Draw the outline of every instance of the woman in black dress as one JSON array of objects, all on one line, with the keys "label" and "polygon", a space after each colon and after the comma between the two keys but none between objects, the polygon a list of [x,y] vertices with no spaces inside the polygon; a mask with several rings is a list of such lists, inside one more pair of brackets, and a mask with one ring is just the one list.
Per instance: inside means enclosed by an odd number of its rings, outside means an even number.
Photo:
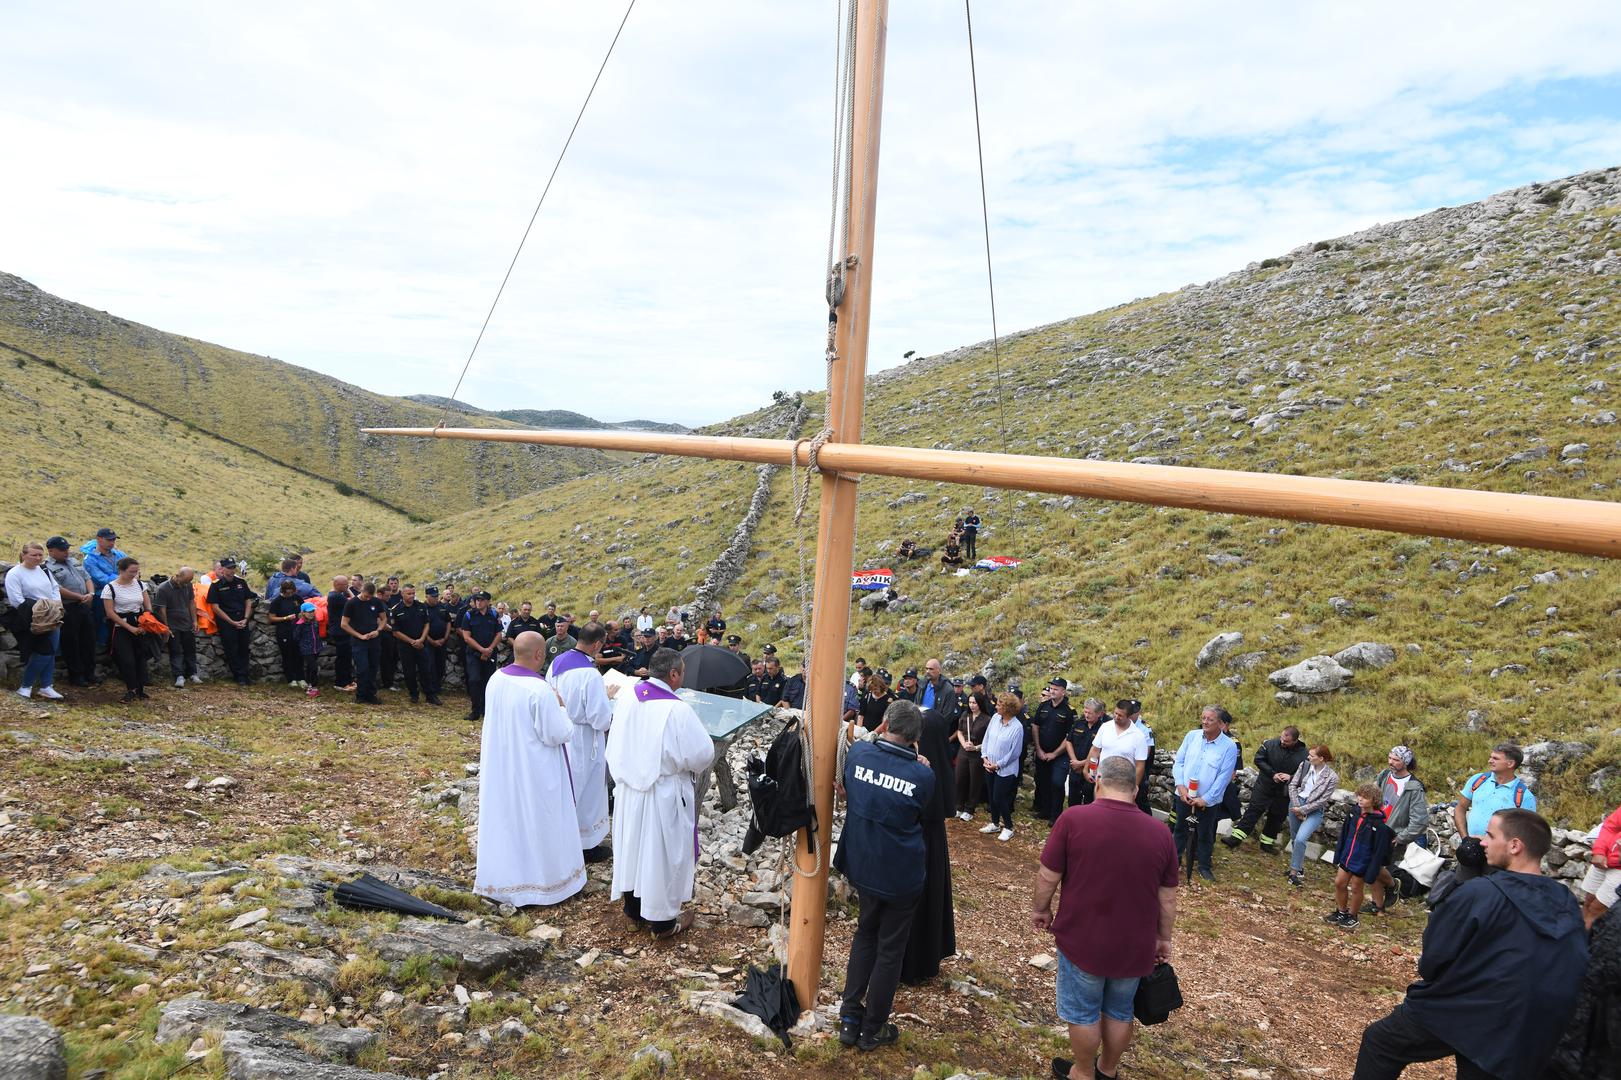
[{"label": "woman in black dress", "polygon": [[911,984],[931,979],[939,973],[941,960],[955,954],[954,912],[950,863],[945,822],[955,811],[953,772],[947,762],[948,725],[933,709],[923,710],[923,726],[918,745],[919,752],[935,774],[934,797],[924,809],[921,820],[926,846],[926,877],[923,892],[914,916],[901,971],[902,981]]},{"label": "woman in black dress", "polygon": [[972,821],[974,811],[983,796],[984,776],[980,746],[991,720],[992,712],[988,696],[982,691],[977,690],[967,697],[968,705],[955,722],[951,738],[960,745],[955,762],[955,799],[958,810],[956,816],[961,820]]},{"label": "woman in black dress", "polygon": [[882,669],[868,673],[865,692],[861,697],[859,724],[868,731],[877,731],[883,723],[884,714],[890,704],[899,699],[890,689],[888,683],[888,673]]}]

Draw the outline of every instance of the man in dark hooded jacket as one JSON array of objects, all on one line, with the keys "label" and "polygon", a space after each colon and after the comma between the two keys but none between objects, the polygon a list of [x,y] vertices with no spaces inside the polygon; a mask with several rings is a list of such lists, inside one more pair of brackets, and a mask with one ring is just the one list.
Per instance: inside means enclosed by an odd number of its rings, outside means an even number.
[{"label": "man in dark hooded jacket", "polygon": [[1587,961],[1587,942],[1578,905],[1564,884],[1541,876],[1541,860],[1551,846],[1551,829],[1534,811],[1507,808],[1491,816],[1484,841],[1488,863],[1500,871],[1462,883],[1435,909],[1425,932],[1418,981],[1409,986],[1406,1001],[1364,1031],[1353,1080],[1394,1080],[1409,1063],[1455,1057],[1459,1079],[1532,1080],[1549,1058],[1575,1007]]}]

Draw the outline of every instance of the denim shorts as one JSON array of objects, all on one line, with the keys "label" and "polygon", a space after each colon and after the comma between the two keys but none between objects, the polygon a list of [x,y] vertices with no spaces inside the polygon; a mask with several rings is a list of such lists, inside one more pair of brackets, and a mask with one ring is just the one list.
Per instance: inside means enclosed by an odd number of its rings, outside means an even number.
[{"label": "denim shorts", "polygon": [[1134,1002],[1140,978],[1101,978],[1087,973],[1072,963],[1059,951],[1056,995],[1058,1017],[1068,1025],[1089,1026],[1099,1023],[1100,1015],[1125,1024],[1134,1020]]}]

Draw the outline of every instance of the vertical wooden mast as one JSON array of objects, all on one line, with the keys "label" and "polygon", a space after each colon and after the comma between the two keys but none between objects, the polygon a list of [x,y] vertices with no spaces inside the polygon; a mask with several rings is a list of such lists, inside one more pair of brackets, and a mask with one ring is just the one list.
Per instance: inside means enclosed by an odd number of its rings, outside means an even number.
[{"label": "vertical wooden mast", "polygon": [[[807,671],[810,712],[813,719],[814,799],[818,825],[819,869],[814,877],[795,876],[792,889],[788,949],[788,972],[802,1008],[813,1008],[821,978],[839,719],[842,715],[858,484],[855,474],[821,473],[811,666]],[[869,323],[887,10],[887,0],[860,0],[857,12],[854,79],[854,108],[850,194],[846,209],[852,252],[835,252],[835,258],[854,253],[858,261],[847,270],[844,297],[837,310],[836,346],[839,360],[831,366],[829,389],[831,442],[855,444],[861,441]],[[803,872],[814,864],[803,831],[796,840],[795,858]]]}]

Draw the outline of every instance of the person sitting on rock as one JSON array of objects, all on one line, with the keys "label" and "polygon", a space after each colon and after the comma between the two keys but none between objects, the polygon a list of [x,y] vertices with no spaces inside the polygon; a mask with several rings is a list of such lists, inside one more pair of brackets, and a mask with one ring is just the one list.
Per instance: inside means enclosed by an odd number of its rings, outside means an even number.
[{"label": "person sitting on rock", "polygon": [[916,557],[917,553],[917,544],[915,540],[911,539],[907,539],[902,541],[896,553],[895,558],[899,560],[906,560]]}]

